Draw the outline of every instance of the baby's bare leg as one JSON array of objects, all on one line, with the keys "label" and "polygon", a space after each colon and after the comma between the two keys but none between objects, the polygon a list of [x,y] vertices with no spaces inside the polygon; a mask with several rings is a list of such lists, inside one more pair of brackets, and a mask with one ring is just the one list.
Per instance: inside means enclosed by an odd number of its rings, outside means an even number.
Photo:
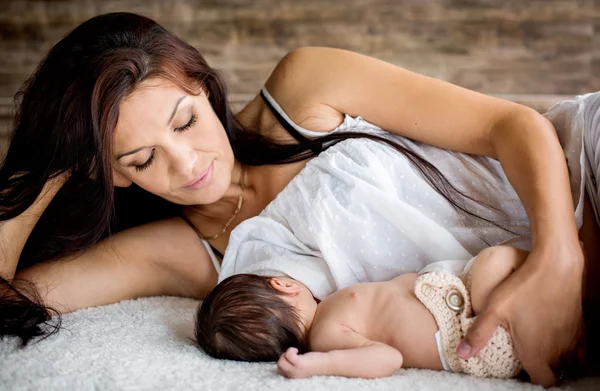
[{"label": "baby's bare leg", "polygon": [[483,309],[487,299],[492,291],[499,285],[514,271],[523,263],[529,254],[529,252],[507,246],[494,246],[485,249],[478,254],[471,269],[471,299],[474,313],[476,314]]}]

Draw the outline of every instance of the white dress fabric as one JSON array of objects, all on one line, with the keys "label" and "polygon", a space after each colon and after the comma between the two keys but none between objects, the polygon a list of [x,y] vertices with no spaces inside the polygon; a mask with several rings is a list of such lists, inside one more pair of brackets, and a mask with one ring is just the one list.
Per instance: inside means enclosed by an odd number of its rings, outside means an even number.
[{"label": "white dress fabric", "polygon": [[[440,170],[453,185],[473,198],[484,201],[485,205],[462,199],[467,208],[488,219],[510,229],[511,233],[490,223],[461,219],[449,203],[430,185],[405,156],[387,144],[366,139],[350,139],[339,142],[309,161],[304,168],[258,216],[244,221],[232,231],[220,272],[219,281],[238,273],[280,276],[287,275],[305,284],[317,298],[322,300],[335,291],[356,283],[388,280],[400,274],[420,271],[429,264],[443,260],[469,260],[487,246],[508,243],[526,250],[530,248],[528,219],[525,210],[497,160],[444,150],[389,133],[359,117],[346,116],[343,123],[331,132],[364,132],[388,138],[424,158]],[[586,167],[589,162],[584,151],[585,106],[599,100],[597,94],[564,102],[553,107],[546,115],[555,125],[568,162],[571,178],[571,188],[578,229],[581,225]],[[268,93],[263,89],[266,98],[281,114],[285,114]],[[311,138],[316,134],[293,124],[296,129]],[[600,152],[593,155],[595,169],[600,167]]]},{"label": "white dress fabric", "polygon": [[585,167],[583,175],[585,179],[585,184],[592,206],[596,221],[600,226],[600,187],[596,179],[600,174],[600,101],[599,92],[578,97],[582,104],[576,100],[576,103],[568,102],[571,106],[575,105],[582,114],[576,115],[577,123],[572,126],[585,128],[584,135]]}]

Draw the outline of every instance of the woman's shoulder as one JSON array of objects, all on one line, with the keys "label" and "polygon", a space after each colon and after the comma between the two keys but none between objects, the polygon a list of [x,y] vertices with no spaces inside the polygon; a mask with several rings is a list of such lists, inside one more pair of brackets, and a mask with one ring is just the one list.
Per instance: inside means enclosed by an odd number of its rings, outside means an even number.
[{"label": "woman's shoulder", "polygon": [[[319,90],[307,77],[314,65],[315,60],[321,52],[328,52],[335,49],[316,47],[304,47],[290,52],[279,61],[263,85],[269,96],[281,109],[292,122],[303,128],[317,132],[328,132],[337,127],[344,121],[344,114],[327,104],[326,99],[320,95]],[[262,129],[269,136],[273,136],[279,139],[291,137],[280,125],[267,104],[259,92],[238,114],[238,119],[245,125],[253,129]]]},{"label": "woman's shoulder", "polygon": [[[288,53],[278,62],[265,83],[265,87],[281,106],[292,112],[301,112],[305,110],[313,110],[317,109],[329,112],[338,116],[343,116],[328,103],[327,95],[323,93],[321,81],[331,69],[337,68],[336,63],[341,67],[343,61],[347,59],[339,54],[347,52],[339,49],[320,47],[301,47]],[[322,62],[327,60],[327,66]]]},{"label": "woman's shoulder", "polygon": [[[323,47],[302,47],[293,50],[286,54],[277,64],[269,76],[265,84],[266,87],[272,95],[285,99],[302,99],[315,100],[317,95],[319,95],[319,85],[315,82],[321,78],[322,73],[328,69],[336,66],[330,62],[340,62],[344,59],[338,54],[343,50]],[[324,59],[327,59],[327,68],[323,63]]]}]

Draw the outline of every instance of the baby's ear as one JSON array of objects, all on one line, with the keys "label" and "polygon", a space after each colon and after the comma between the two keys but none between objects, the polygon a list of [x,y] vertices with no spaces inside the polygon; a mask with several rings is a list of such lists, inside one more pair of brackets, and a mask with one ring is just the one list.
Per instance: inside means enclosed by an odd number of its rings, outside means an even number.
[{"label": "baby's ear", "polygon": [[294,280],[289,278],[281,277],[272,277],[269,281],[270,286],[277,291],[284,294],[289,295],[294,295],[298,294],[301,290],[300,285]]}]

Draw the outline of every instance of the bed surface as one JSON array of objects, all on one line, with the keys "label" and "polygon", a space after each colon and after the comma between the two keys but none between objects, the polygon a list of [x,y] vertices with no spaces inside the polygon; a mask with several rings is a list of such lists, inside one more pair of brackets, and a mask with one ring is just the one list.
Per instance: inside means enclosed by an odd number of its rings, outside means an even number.
[{"label": "bed surface", "polygon": [[[47,339],[20,349],[15,338],[0,340],[0,390],[224,390],[464,390],[468,391],[497,390],[543,390],[543,388],[513,380],[478,379],[442,372],[419,370],[401,370],[389,378],[370,380],[325,377],[297,380],[285,379],[277,374],[274,363],[244,363],[214,360],[203,354],[192,344],[194,312],[199,302],[189,299],[170,297],[155,297],[126,301],[112,305],[83,310],[64,316],[63,330]],[[600,390],[600,378],[589,378],[564,384],[561,389],[576,390]]]}]

